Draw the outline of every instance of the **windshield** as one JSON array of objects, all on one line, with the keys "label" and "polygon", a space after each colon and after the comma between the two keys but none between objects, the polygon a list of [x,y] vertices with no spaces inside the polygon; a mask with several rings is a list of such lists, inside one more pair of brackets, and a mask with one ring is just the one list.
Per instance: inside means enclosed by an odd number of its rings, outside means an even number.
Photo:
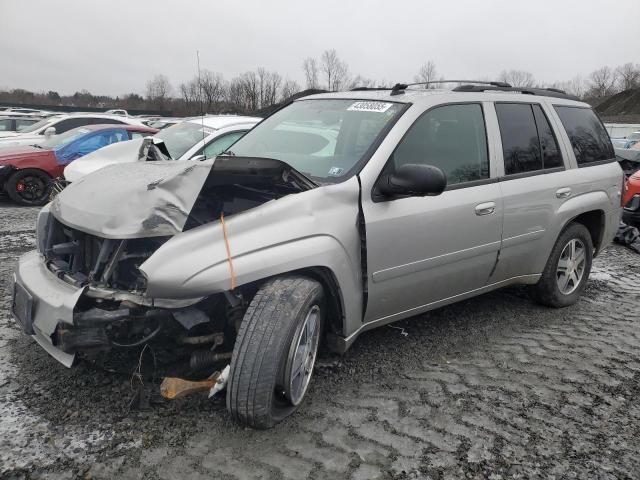
[{"label": "windshield", "polygon": [[323,100],[319,99],[298,101],[272,115],[257,126],[232,146],[232,154],[239,156],[272,158],[285,162],[302,173],[315,179],[326,182],[336,182],[349,175],[376,140],[385,127],[392,124],[402,111],[403,105],[398,103],[379,101],[347,100]]},{"label": "windshield", "polygon": [[154,136],[163,140],[172,158],[176,160],[186,153],[192,147],[215,131],[215,130],[208,127],[200,124],[185,121],[162,130]]},{"label": "windshield", "polygon": [[59,118],[53,118],[49,117],[51,118],[46,118],[39,121],[21,130],[20,133],[30,133],[35,131],[44,126],[49,124],[58,119]]},{"label": "windshield", "polygon": [[38,145],[44,149],[57,149],[62,147],[66,145],[80,137],[90,132],[90,130],[83,127],[73,129],[61,134],[52,136],[43,142]]}]

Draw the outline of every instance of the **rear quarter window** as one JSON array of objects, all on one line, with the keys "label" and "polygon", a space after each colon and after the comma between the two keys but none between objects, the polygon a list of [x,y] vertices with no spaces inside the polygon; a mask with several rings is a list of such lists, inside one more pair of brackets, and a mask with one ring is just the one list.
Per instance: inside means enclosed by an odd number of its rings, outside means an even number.
[{"label": "rear quarter window", "polygon": [[555,105],[554,107],[563,125],[570,140],[577,162],[579,166],[585,166],[593,163],[605,161],[615,158],[615,154],[611,142],[610,138],[605,128],[593,110],[589,108]]}]

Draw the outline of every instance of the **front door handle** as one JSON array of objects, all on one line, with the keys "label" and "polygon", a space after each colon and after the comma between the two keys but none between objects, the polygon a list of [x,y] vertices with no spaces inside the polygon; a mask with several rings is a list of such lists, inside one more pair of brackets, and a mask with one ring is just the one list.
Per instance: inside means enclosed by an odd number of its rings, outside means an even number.
[{"label": "front door handle", "polygon": [[567,198],[571,196],[572,192],[571,188],[567,187],[559,188],[556,192],[556,197],[560,199]]},{"label": "front door handle", "polygon": [[480,216],[493,214],[495,211],[496,206],[495,202],[487,202],[479,204],[475,207],[475,211],[476,215]]}]

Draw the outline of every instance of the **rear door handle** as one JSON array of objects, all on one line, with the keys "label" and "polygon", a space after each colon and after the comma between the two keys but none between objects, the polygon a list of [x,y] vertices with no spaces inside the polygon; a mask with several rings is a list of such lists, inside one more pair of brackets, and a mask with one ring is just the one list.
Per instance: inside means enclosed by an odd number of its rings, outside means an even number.
[{"label": "rear door handle", "polygon": [[493,214],[495,211],[496,206],[495,202],[487,202],[479,204],[475,207],[475,211],[476,215],[480,216]]},{"label": "rear door handle", "polygon": [[564,187],[559,189],[556,191],[556,197],[560,199],[565,198],[569,198],[567,197],[571,196],[572,192],[571,188],[568,187]]}]

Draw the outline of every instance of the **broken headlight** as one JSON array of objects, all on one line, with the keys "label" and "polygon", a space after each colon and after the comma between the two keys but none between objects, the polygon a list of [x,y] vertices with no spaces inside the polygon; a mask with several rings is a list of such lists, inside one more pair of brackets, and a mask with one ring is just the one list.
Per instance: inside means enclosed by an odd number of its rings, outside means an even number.
[{"label": "broken headlight", "polygon": [[48,231],[51,227],[52,216],[50,213],[49,203],[46,206],[42,208],[37,217],[35,235],[36,233],[36,245],[37,249],[40,253],[44,254],[45,247],[47,236]]}]

